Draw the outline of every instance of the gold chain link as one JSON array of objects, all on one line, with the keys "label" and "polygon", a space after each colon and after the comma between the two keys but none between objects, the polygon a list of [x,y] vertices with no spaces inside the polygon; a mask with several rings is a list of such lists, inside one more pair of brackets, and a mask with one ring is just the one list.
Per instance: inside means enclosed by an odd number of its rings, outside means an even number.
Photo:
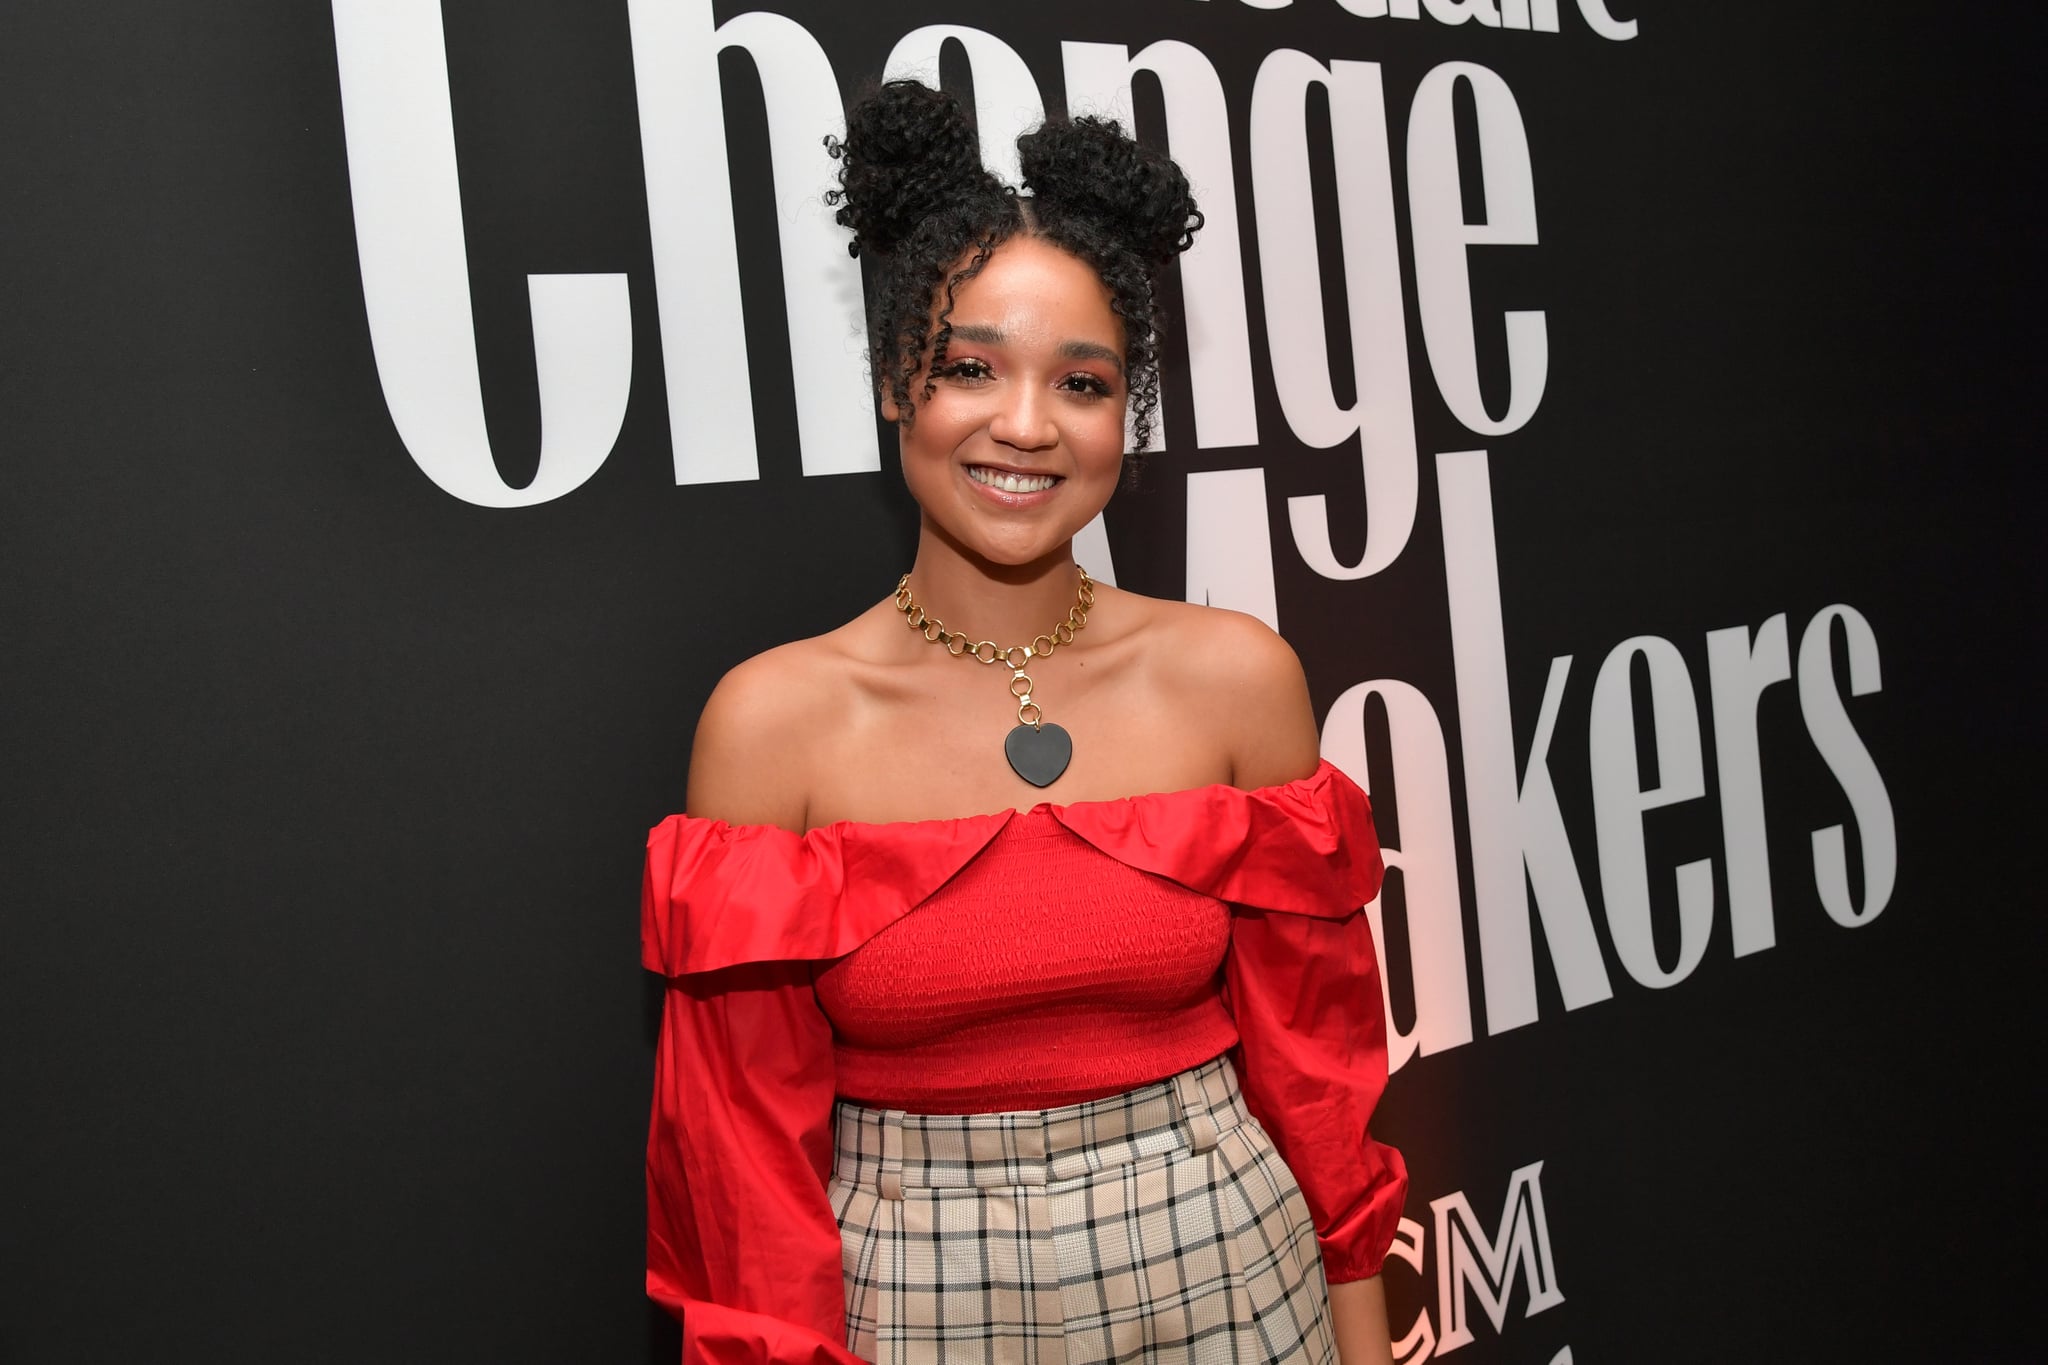
[{"label": "gold chain link", "polygon": [[942,645],[950,655],[970,658],[985,665],[1000,663],[1012,670],[1010,694],[1018,700],[1018,723],[1036,728],[1043,724],[1043,712],[1032,696],[1033,682],[1026,668],[1032,659],[1050,657],[1058,646],[1071,644],[1077,631],[1085,627],[1095,600],[1093,579],[1078,564],[1079,584],[1076,601],[1065,620],[1033,638],[1030,644],[1001,647],[991,640],[972,641],[966,633],[948,630],[941,619],[929,615],[913,596],[907,571],[899,580],[893,599],[894,608],[904,615],[907,624],[929,642]]}]

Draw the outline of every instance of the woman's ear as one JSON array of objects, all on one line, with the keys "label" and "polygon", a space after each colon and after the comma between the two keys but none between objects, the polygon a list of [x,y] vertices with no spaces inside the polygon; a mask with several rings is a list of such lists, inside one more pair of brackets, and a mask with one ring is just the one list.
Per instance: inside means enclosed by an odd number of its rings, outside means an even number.
[{"label": "woman's ear", "polygon": [[886,385],[878,385],[877,390],[879,410],[884,420],[897,425],[901,425],[901,409]]}]

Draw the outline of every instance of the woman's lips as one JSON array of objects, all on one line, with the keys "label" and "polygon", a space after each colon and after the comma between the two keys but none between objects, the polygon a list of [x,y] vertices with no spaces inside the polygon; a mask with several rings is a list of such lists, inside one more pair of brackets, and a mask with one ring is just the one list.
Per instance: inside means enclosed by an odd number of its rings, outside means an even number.
[{"label": "woman's lips", "polygon": [[988,466],[970,465],[965,468],[966,477],[979,493],[1004,506],[1029,506],[1048,499],[1064,480],[1058,475],[1025,473]]},{"label": "woman's lips", "polygon": [[1022,473],[989,466],[971,465],[967,467],[968,476],[978,483],[1013,493],[1027,493],[1048,490],[1060,481],[1058,476],[1040,473]]}]

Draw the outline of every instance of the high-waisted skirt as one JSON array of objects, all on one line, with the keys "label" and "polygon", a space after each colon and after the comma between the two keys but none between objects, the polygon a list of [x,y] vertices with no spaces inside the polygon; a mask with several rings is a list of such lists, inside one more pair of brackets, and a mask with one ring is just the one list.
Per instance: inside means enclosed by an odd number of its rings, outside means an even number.
[{"label": "high-waisted skirt", "polygon": [[1297,1183],[1244,1103],[1227,1057],[1119,1096],[1046,1110],[972,1115],[918,1115],[842,1101],[838,1107],[836,1167],[829,1194],[841,1228],[849,1346],[859,1357],[888,1365],[943,1361],[948,1365],[1082,1365],[1093,1362],[1149,1361],[1175,1365],[1265,1361],[1326,1365],[1334,1359],[1326,1286],[1309,1211]]}]

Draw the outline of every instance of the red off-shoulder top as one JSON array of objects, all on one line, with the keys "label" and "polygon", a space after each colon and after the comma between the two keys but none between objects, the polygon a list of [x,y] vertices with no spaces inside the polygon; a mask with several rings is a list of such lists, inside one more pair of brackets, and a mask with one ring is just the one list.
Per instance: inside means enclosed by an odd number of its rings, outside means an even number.
[{"label": "red off-shoulder top", "polygon": [[1221,993],[1232,917],[1225,903],[1119,861],[1072,833],[1044,806],[1015,814],[977,855],[917,908],[813,975],[817,997],[833,1029],[837,1094],[875,1107],[928,1115],[1047,1109],[1118,1095],[1208,1062],[1238,1043],[1236,1028]]},{"label": "red off-shoulder top", "polygon": [[[819,965],[844,957],[927,900],[1021,814],[1014,811],[946,820],[825,826],[804,833],[673,815],[649,832],[642,919],[643,965],[668,977],[648,1147],[648,1294],[683,1318],[686,1361],[854,1365],[846,1349],[840,1239],[827,1198],[836,1082],[832,1031],[812,984]],[[1399,1153],[1368,1136],[1368,1121],[1387,1080],[1384,1023],[1377,957],[1364,905],[1377,893],[1383,869],[1365,793],[1328,762],[1307,779],[1250,791],[1222,785],[1115,800],[1032,807],[1105,855],[1230,906],[1223,993],[1239,1039],[1233,1053],[1247,1102],[1303,1188],[1332,1284],[1378,1273],[1400,1217],[1407,1177]]]}]

